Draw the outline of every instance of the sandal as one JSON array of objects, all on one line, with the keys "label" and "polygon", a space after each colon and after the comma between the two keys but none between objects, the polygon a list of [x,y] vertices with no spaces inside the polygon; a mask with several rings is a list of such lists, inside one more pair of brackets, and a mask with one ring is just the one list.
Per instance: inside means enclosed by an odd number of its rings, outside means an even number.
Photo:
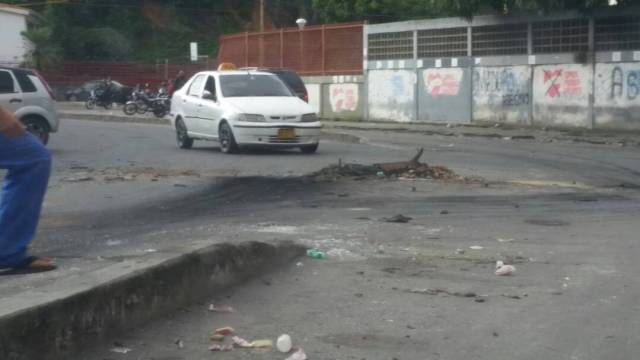
[{"label": "sandal", "polygon": [[22,261],[18,264],[6,271],[0,272],[0,275],[6,275],[29,274],[38,273],[50,271],[57,269],[57,266],[53,262],[52,258],[45,257],[29,256]]}]

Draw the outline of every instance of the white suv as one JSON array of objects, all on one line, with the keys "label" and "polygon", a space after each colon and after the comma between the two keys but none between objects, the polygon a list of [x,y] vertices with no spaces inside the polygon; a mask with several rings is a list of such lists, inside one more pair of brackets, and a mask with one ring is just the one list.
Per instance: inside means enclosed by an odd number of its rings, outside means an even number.
[{"label": "white suv", "polygon": [[0,106],[6,108],[15,113],[16,117],[22,121],[28,130],[39,138],[45,144],[48,142],[49,134],[58,130],[59,122],[55,107],[54,97],[51,89],[44,79],[34,70],[29,70],[16,68],[0,67]]},{"label": "white suv", "polygon": [[176,131],[179,148],[191,148],[194,140],[213,140],[219,142],[223,153],[233,153],[244,147],[263,147],[298,148],[305,153],[314,153],[319,145],[321,125],[312,107],[298,97],[276,76],[270,73],[257,71],[209,71],[196,74],[179,90],[174,93],[171,104],[171,114],[172,124]]}]

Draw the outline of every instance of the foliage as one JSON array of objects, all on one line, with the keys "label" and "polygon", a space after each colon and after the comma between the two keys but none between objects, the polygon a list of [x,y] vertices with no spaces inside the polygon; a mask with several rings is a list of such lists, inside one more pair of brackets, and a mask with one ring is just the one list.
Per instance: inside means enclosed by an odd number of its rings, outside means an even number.
[{"label": "foliage", "polygon": [[[121,61],[132,60],[152,62],[167,59],[171,62],[188,62],[189,42],[198,41],[201,55],[215,57],[217,50],[217,37],[225,33],[256,29],[259,0],[68,0],[62,3],[58,0],[40,4],[34,8],[41,16],[36,26],[23,34],[36,45],[33,56],[38,62],[55,63],[60,59],[79,60],[106,60]],[[550,11],[576,9],[582,11],[595,11],[608,6],[608,0],[265,0],[268,20],[273,26],[280,27],[293,26],[296,18],[303,16],[312,24],[364,20],[372,22],[385,22],[430,17],[455,16],[470,16],[487,13],[509,14],[525,11]],[[29,0],[3,0],[17,5],[34,2]],[[631,5],[634,0],[618,0],[619,6]]]}]

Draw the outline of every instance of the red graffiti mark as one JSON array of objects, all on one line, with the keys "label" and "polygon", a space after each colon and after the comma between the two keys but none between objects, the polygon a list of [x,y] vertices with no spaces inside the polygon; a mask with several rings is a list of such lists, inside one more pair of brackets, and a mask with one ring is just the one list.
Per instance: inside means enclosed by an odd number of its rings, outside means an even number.
[{"label": "red graffiti mark", "polygon": [[573,70],[571,71],[564,71],[564,94],[567,96],[574,97],[582,95],[582,87],[578,71]]},{"label": "red graffiti mark", "polygon": [[333,89],[331,96],[334,108],[334,111],[355,111],[357,107],[357,103],[356,96],[354,89],[346,89],[341,87],[337,87]]},{"label": "red graffiti mark", "polygon": [[428,90],[431,95],[435,97],[442,95],[449,96],[454,96],[458,95],[460,87],[460,82],[458,77],[453,74],[429,74],[427,78],[428,84]]},{"label": "red graffiti mark", "polygon": [[546,95],[552,98],[559,97],[561,94],[561,86],[558,82],[562,76],[562,69],[557,70],[544,70],[544,84],[550,83],[547,88]]}]

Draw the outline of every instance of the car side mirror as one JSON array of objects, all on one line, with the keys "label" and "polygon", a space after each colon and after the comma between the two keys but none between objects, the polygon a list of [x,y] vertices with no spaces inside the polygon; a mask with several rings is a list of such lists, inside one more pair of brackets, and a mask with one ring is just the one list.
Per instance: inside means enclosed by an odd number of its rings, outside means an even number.
[{"label": "car side mirror", "polygon": [[215,94],[214,94],[207,90],[205,90],[203,94],[202,98],[206,100],[217,101]]}]

